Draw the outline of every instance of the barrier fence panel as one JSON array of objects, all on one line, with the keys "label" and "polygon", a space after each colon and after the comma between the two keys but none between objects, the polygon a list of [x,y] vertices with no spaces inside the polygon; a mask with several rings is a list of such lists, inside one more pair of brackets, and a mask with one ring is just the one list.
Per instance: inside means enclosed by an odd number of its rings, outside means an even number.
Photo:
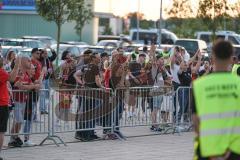
[{"label": "barrier fence panel", "polygon": [[33,90],[31,91],[17,90],[13,90],[10,95],[11,99],[11,105],[9,109],[10,110],[9,114],[8,129],[6,135],[7,136],[17,136],[24,135],[24,139],[27,140],[30,138],[30,135],[37,134],[49,134],[49,124],[50,122],[48,114],[50,111],[50,106],[48,105],[50,101],[49,96],[49,90],[41,90],[37,91]]},{"label": "barrier fence panel", "polygon": [[113,111],[114,107],[113,103],[114,103],[113,99],[114,95],[111,89],[82,88],[78,89],[65,89],[55,90],[53,93],[54,104],[52,109],[54,113],[52,117],[53,125],[53,134],[59,133],[74,132],[81,137],[86,137],[94,134],[94,130],[103,130],[103,133],[106,134],[112,133],[113,129]]},{"label": "barrier fence panel", "polygon": [[192,129],[193,124],[192,119],[192,115],[191,100],[192,88],[190,87],[179,87],[176,91],[176,101],[174,102],[175,114],[174,112],[176,122],[176,126],[175,131],[179,132],[184,131],[191,131]]},{"label": "barrier fence panel", "polygon": [[170,127],[172,127],[173,119],[173,91],[172,87],[136,87],[132,88],[116,89],[116,104],[117,106],[115,112],[115,119],[116,129],[126,127],[147,126],[151,126],[151,130],[166,131]]}]

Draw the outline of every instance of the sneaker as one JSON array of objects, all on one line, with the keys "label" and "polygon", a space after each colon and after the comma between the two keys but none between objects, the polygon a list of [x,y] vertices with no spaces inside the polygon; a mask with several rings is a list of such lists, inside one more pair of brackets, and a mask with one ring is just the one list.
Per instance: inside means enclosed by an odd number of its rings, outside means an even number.
[{"label": "sneaker", "polygon": [[89,136],[85,136],[75,135],[75,139],[79,140],[83,142],[86,142],[94,140],[93,139],[93,138]]},{"label": "sneaker", "polygon": [[23,145],[23,141],[18,137],[16,138],[15,139],[15,140],[18,144],[22,146]]},{"label": "sneaker", "polygon": [[29,140],[27,141],[25,141],[23,145],[25,147],[30,147],[35,146],[37,145],[33,143]]},{"label": "sneaker", "polygon": [[113,140],[115,140],[119,138],[114,134],[108,134],[108,139]]},{"label": "sneaker", "polygon": [[41,111],[41,115],[45,114],[49,114],[48,113],[47,111]]},{"label": "sneaker", "polygon": [[21,147],[23,146],[16,142],[18,141],[15,140],[13,141],[8,143],[8,147],[12,148],[13,146],[13,148],[17,147]]},{"label": "sneaker", "polygon": [[153,126],[151,126],[150,130],[153,131],[155,131],[155,127]]},{"label": "sneaker", "polygon": [[164,130],[161,128],[155,128],[156,133],[157,132],[160,132]]},{"label": "sneaker", "polygon": [[94,134],[95,135],[90,136],[93,140],[100,139],[100,137],[98,137],[98,136]]}]

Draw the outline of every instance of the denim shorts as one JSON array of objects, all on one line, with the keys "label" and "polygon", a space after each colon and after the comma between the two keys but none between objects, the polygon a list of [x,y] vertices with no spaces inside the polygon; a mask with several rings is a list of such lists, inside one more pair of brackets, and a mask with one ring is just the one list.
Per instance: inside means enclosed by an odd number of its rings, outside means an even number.
[{"label": "denim shorts", "polygon": [[153,108],[155,108],[160,109],[163,101],[163,96],[156,96],[154,97],[153,98]]},{"label": "denim shorts", "polygon": [[14,113],[14,119],[16,123],[23,123],[24,121],[24,116],[26,103],[24,101],[23,103],[19,102],[15,102]]}]

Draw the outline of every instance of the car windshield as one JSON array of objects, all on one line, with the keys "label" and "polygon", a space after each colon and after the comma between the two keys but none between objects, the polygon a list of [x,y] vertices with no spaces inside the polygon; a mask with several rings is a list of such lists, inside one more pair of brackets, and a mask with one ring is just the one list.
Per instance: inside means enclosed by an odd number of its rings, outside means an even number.
[{"label": "car windshield", "polygon": [[96,45],[99,46],[106,46],[117,47],[117,42],[111,41],[101,41]]},{"label": "car windshield", "polygon": [[178,40],[180,41],[176,41],[176,45],[184,47],[189,53],[196,53],[196,52],[198,49],[198,42],[194,41],[182,41]]},{"label": "car windshield", "polygon": [[236,38],[239,43],[240,41],[240,35],[236,35],[235,38]]},{"label": "car windshield", "polygon": [[31,57],[31,51],[22,51],[21,50],[20,55],[25,56]]},{"label": "car windshield", "polygon": [[4,45],[9,46],[21,46],[20,42],[16,41],[6,41],[5,40]]}]

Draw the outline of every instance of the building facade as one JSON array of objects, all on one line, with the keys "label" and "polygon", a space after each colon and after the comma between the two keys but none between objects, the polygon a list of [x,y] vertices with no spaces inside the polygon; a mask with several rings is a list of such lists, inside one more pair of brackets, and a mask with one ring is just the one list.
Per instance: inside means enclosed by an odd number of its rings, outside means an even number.
[{"label": "building facade", "polygon": [[[53,22],[48,22],[37,14],[35,4],[35,0],[0,0],[0,38],[19,38],[26,35],[32,36],[32,35],[50,36],[56,39],[57,31],[57,25]],[[119,30],[119,18],[117,18],[111,14],[99,13],[95,12],[95,0],[86,0],[87,4],[91,4],[95,17],[90,21],[90,23],[85,25],[83,29],[82,36],[82,41],[88,42],[89,44],[93,44],[97,43],[98,32],[99,26],[99,17],[103,16],[111,19],[110,27],[113,29],[113,34],[119,34],[121,31],[121,27]],[[74,22],[69,22],[62,25],[61,36],[61,41],[77,41],[80,39],[75,32],[74,26],[75,26]]]}]

